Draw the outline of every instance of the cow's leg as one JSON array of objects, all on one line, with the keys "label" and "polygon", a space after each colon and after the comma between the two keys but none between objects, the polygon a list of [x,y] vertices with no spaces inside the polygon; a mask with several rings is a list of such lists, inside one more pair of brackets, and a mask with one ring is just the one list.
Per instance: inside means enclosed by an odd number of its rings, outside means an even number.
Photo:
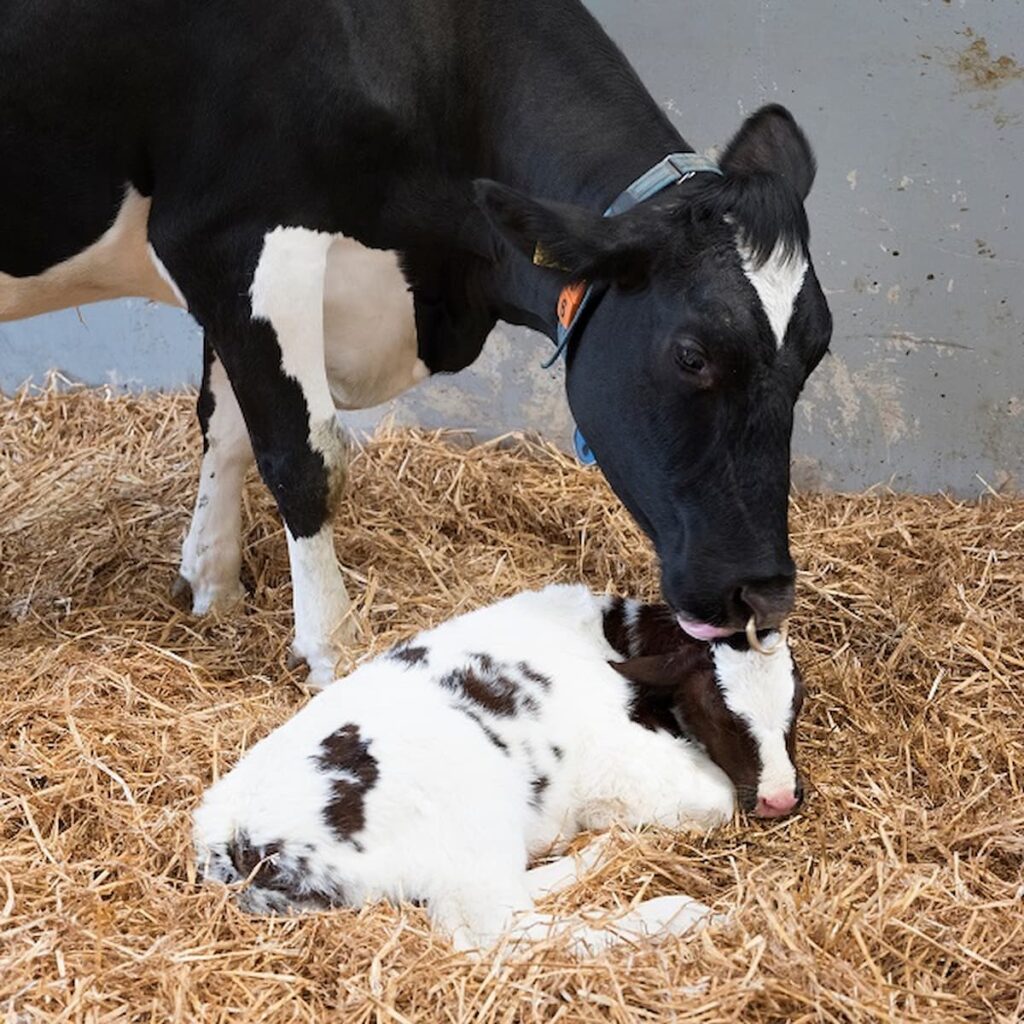
[{"label": "cow's leg", "polygon": [[204,451],[199,478],[199,486],[191,523],[182,548],[181,570],[174,596],[190,597],[193,614],[204,614],[212,609],[230,608],[244,597],[244,589],[239,578],[242,553],[241,522],[241,495],[246,471],[253,461],[252,447],[242,414],[222,363],[207,339],[204,343],[204,376],[198,403],[198,414],[203,434]]},{"label": "cow's leg", "polygon": [[156,251],[184,293],[190,309],[201,323],[230,381],[249,434],[260,474],[275,497],[285,525],[291,566],[295,620],[294,655],[308,663],[310,684],[322,686],[331,681],[347,628],[350,603],[334,552],[330,519],[345,482],[348,446],[336,418],[327,382],[323,350],[323,294],[326,253],[332,237],[304,229],[278,228],[264,232],[241,228],[217,237],[162,238],[159,218],[150,225]]}]

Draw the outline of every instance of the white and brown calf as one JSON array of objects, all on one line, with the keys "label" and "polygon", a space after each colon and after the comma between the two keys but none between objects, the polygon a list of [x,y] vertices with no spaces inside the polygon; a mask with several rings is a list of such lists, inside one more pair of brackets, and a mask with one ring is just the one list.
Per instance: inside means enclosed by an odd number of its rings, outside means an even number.
[{"label": "white and brown calf", "polygon": [[[530,858],[563,844],[581,830],[648,824],[705,830],[732,817],[735,804],[764,816],[777,816],[797,806],[801,791],[793,758],[793,733],[802,698],[801,680],[784,643],[772,655],[686,639],[668,608],[592,594],[581,586],[554,586],[501,601],[421,633],[323,691],[289,721],[261,741],[207,792],[194,820],[199,871],[210,880],[248,883],[237,895],[241,906],[257,913],[355,905],[382,898],[422,901],[459,948],[488,948],[508,931],[525,938],[548,931],[554,922],[533,910],[535,898],[575,878],[567,859],[528,872]],[[583,948],[596,949],[622,935],[685,929],[708,910],[682,895],[644,902],[611,931],[599,932],[579,922],[558,922]]]}]

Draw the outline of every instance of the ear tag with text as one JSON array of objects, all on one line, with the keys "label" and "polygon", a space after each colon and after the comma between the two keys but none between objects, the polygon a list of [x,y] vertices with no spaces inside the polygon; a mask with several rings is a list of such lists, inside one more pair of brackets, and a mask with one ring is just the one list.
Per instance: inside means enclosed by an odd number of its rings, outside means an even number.
[{"label": "ear tag with text", "polygon": [[557,305],[557,314],[559,322],[565,330],[570,328],[579,310],[587,288],[586,282],[581,281],[568,284],[560,292]]}]

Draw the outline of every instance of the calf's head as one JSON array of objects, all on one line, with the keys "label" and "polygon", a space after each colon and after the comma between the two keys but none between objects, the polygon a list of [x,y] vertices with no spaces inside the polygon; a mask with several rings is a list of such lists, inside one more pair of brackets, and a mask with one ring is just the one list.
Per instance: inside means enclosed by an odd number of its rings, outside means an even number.
[{"label": "calf's head", "polygon": [[768,818],[781,817],[796,809],[803,799],[803,787],[796,765],[795,731],[804,696],[804,683],[787,645],[782,641],[772,654],[765,655],[749,649],[742,640],[707,644],[686,642],[673,652],[642,655],[610,664],[635,686],[634,717],[653,728],[666,727],[701,743],[713,761],[728,775],[735,788],[740,808],[749,813]]},{"label": "calf's head", "polygon": [[809,257],[805,202],[816,168],[807,139],[785,109],[771,105],[749,117],[720,159],[721,175],[697,173],[618,217],[603,218],[595,211],[537,200],[495,183],[480,184],[481,200],[493,223],[525,256],[543,252],[544,262],[562,268],[535,271],[595,283],[604,292],[582,315],[567,356],[567,392],[572,411],[611,486],[652,541],[660,561],[663,593],[685,630],[703,641],[741,631],[752,615],[759,629],[777,628],[792,606],[795,569],[788,547],[787,503],[793,409],[803,384],[828,347],[832,318]]}]

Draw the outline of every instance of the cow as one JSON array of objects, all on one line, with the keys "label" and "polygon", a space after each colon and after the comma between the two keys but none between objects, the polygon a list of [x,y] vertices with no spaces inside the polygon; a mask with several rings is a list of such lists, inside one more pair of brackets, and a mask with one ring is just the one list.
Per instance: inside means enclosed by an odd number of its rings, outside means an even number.
[{"label": "cow", "polygon": [[[537,914],[533,898],[577,877],[571,858],[527,871],[529,858],[563,847],[582,830],[654,824],[676,829],[706,830],[731,819],[736,805],[760,817],[778,819],[798,807],[803,790],[795,763],[795,729],[803,698],[802,680],[783,637],[769,656],[728,641],[700,642],[686,636],[668,607],[592,593],[581,585],[554,585],[513,596],[421,632],[330,686],[254,747],[206,792],[193,820],[198,872],[207,880],[232,884],[241,908],[258,914],[357,906],[381,898],[421,901],[438,928],[461,949],[488,949],[509,935],[525,939],[564,931],[582,952],[598,949],[624,934],[683,929],[708,910],[681,895],[643,903],[610,933]],[[599,852],[587,847],[587,864]]]},{"label": "cow", "polygon": [[[295,657],[308,663],[312,685],[328,683],[350,627],[350,604],[335,552],[330,516],[346,483],[347,442],[335,410],[381,403],[431,374],[456,372],[473,362],[498,319],[563,338],[569,408],[609,484],[650,539],[659,561],[663,595],[687,633],[701,640],[778,627],[792,608],[795,571],[788,544],[789,453],[795,400],[831,340],[831,314],[811,263],[804,203],[816,170],[810,144],[787,110],[771,104],[750,115],[714,161],[696,156],[593,17],[575,0],[298,0],[209,0],[205,2],[6,0],[0,38],[0,321],[117,296],[143,296],[186,308],[204,330],[204,377],[198,404],[204,451],[193,518],[182,549],[180,586],[198,614],[240,598],[242,479],[254,458],[286,527],[293,591]],[[667,167],[683,168],[642,201],[617,202]],[[559,313],[585,282],[596,292],[567,324]]]}]

